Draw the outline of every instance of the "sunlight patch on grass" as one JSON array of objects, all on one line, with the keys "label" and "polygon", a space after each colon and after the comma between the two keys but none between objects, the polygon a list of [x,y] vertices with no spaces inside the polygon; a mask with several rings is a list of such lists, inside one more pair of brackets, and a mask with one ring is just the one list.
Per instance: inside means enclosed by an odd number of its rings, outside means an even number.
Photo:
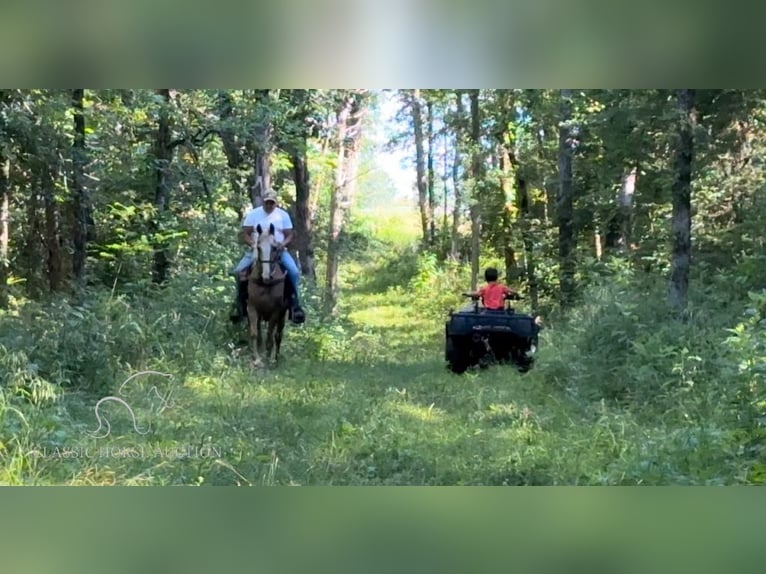
[{"label": "sunlight patch on grass", "polygon": [[361,310],[368,310],[378,306],[393,307],[414,315],[415,313],[411,306],[407,305],[407,298],[404,293],[400,288],[391,288],[385,292],[359,294],[353,293],[349,293],[341,303],[341,307],[346,315]]},{"label": "sunlight patch on grass", "polygon": [[408,416],[416,420],[424,422],[440,422],[444,420],[444,412],[437,408],[434,408],[434,404],[427,406],[417,405],[409,403],[395,403],[392,408],[397,412]]},{"label": "sunlight patch on grass", "polygon": [[413,316],[412,311],[403,307],[391,305],[378,305],[353,311],[348,314],[348,319],[359,326],[386,328],[399,327],[407,327],[408,330],[425,327],[429,322],[421,317]]},{"label": "sunlight patch on grass", "polygon": [[184,386],[189,389],[201,395],[215,395],[220,392],[221,380],[211,377],[194,377],[186,380]]}]

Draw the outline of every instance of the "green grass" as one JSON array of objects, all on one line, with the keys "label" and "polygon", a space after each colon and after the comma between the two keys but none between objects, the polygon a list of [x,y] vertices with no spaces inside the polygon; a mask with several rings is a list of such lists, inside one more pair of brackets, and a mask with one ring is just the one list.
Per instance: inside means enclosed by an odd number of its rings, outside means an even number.
[{"label": "green grass", "polygon": [[[356,261],[344,261],[340,311],[336,319],[319,317],[310,297],[310,321],[302,327],[286,326],[282,363],[276,369],[254,370],[241,340],[244,332],[226,324],[228,279],[188,277],[153,298],[94,297],[87,305],[46,308],[31,304],[5,319],[0,356],[0,484],[133,485],[451,485],[718,484],[759,483],[765,478],[757,419],[766,404],[756,381],[762,365],[758,317],[763,301],[755,297],[752,321],[741,324],[739,336],[725,332],[741,319],[708,312],[681,323],[662,315],[661,305],[643,296],[629,280],[609,280],[603,289],[594,289],[569,322],[560,321],[544,332],[537,366],[524,376],[508,366],[452,375],[443,360],[444,310],[458,303],[464,271],[444,271],[427,258],[390,264],[394,246]],[[96,439],[95,403],[107,394],[122,397],[133,407],[141,434],[136,433],[127,409],[113,401],[105,403],[99,412],[111,422],[111,435]],[[410,268],[405,281],[377,281],[375,269]],[[119,393],[120,384],[133,374],[150,369],[172,374],[174,379],[147,375],[135,378]],[[166,406],[150,388],[155,385],[162,396],[173,390]],[[179,299],[193,282],[192,298]]]}]

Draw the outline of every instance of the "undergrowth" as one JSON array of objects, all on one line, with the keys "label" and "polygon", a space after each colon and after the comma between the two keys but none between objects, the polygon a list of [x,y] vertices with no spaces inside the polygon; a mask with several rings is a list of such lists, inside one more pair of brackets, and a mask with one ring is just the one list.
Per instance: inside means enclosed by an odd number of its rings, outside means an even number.
[{"label": "undergrowth", "polygon": [[[754,281],[741,283],[742,296],[732,296],[729,277],[708,270],[695,278],[689,310],[682,315],[667,307],[664,277],[638,274],[619,262],[609,262],[582,292],[579,305],[567,315],[547,316],[536,365],[527,375],[499,366],[455,376],[444,368],[443,331],[447,309],[460,306],[469,280],[465,266],[442,264],[407,243],[369,242],[363,257],[344,261],[339,314],[322,316],[320,294],[310,287],[305,296],[309,319],[303,327],[286,326],[282,363],[277,369],[255,371],[250,366],[243,327],[233,327],[226,321],[233,282],[223,274],[178,273],[162,290],[149,286],[128,294],[95,289],[72,301],[24,302],[0,318],[0,482],[7,484],[326,484],[347,485],[756,484],[766,480],[763,444],[766,419],[766,293]],[[103,403],[99,415],[110,422],[110,434],[105,438],[94,409],[99,399],[119,396],[132,406],[137,422],[115,401]]]}]

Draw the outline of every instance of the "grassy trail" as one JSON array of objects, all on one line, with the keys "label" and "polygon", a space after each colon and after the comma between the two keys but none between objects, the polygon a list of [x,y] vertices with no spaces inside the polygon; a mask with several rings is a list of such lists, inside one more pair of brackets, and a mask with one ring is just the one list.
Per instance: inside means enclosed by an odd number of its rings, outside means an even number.
[{"label": "grassy trail", "polygon": [[[244,332],[226,325],[224,300],[201,295],[197,324],[189,314],[171,312],[136,323],[171,326],[166,337],[148,345],[142,368],[173,375],[172,380],[156,374],[139,375],[119,390],[124,377],[105,384],[106,393],[63,392],[59,401],[40,408],[20,409],[0,403],[0,484],[135,485],[390,485],[713,484],[738,481],[721,434],[702,412],[696,414],[683,404],[660,411],[635,411],[577,395],[579,372],[558,359],[566,344],[544,331],[536,367],[524,376],[511,367],[497,366],[456,376],[447,370],[443,358],[444,309],[430,307],[419,294],[381,283],[381,260],[369,256],[356,261],[344,261],[338,319],[319,322],[315,313],[303,327],[286,326],[281,365],[268,371],[251,369],[247,350],[232,343]],[[102,400],[97,420],[94,406],[109,393],[125,402]],[[410,238],[395,237],[400,246]],[[228,297],[228,283],[221,290]]]},{"label": "grassy trail", "polygon": [[[218,351],[216,372],[190,373],[178,382],[151,375],[135,378],[121,393],[137,417],[136,428],[126,408],[113,401],[100,407],[100,415],[111,423],[109,437],[92,438],[99,424],[94,412],[95,398],[68,393],[55,412],[39,411],[39,419],[28,421],[31,430],[26,447],[41,451],[6,469],[5,482],[49,484],[255,484],[334,484],[502,484],[551,483],[556,472],[565,482],[577,482],[577,450],[592,447],[567,440],[568,450],[552,452],[548,445],[576,421],[550,405],[557,401],[533,375],[521,375],[511,368],[498,367],[457,377],[445,369],[443,358],[443,319],[417,315],[404,295],[365,292],[350,286],[363,284],[364,266],[348,264],[345,278],[346,292],[339,315],[346,319],[331,326],[287,327],[282,365],[275,369],[257,372],[249,367],[246,352]],[[165,410],[152,385],[163,394],[173,389]]]},{"label": "grassy trail", "polygon": [[[542,453],[549,462],[544,439],[551,416],[545,406],[552,400],[538,380],[504,367],[458,377],[446,370],[443,358],[443,319],[439,313],[423,313],[404,290],[376,288],[368,261],[344,262],[339,320],[322,324],[312,321],[300,328],[286,327],[281,366],[260,372],[250,368],[247,351],[230,343],[243,332],[224,327],[223,311],[216,302],[218,317],[204,325],[209,332],[187,333],[198,338],[182,360],[156,361],[151,370],[174,375],[172,379],[154,374],[139,375],[121,387],[118,379],[102,394],[88,394],[66,391],[55,405],[24,411],[23,418],[6,411],[9,427],[18,431],[15,448],[7,448],[0,482],[8,484],[118,484],[122,485],[229,484],[512,484],[550,481],[549,473],[536,462]],[[398,228],[399,236],[385,238],[402,244],[411,238]],[[193,331],[180,315],[178,334]],[[126,401],[103,400],[96,416],[95,405],[108,394]]]}]

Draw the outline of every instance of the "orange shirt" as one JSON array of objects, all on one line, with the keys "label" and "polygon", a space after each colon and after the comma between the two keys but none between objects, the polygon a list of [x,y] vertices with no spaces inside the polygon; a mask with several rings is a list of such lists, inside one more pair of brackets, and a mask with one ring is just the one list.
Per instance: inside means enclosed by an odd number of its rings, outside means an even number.
[{"label": "orange shirt", "polygon": [[502,309],[504,306],[504,296],[507,294],[514,293],[510,289],[503,285],[498,283],[489,283],[481,288],[478,292],[479,295],[482,299],[485,307],[489,309]]}]

